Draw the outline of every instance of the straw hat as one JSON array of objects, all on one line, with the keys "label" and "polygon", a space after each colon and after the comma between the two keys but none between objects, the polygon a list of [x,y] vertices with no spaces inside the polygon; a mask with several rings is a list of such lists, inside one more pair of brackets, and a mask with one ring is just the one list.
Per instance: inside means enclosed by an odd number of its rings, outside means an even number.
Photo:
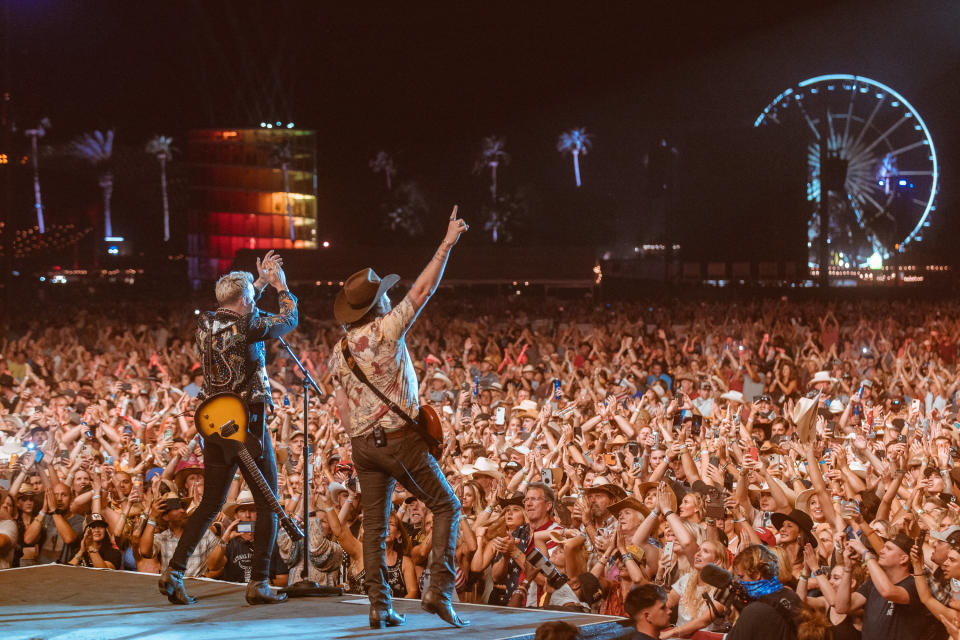
[{"label": "straw hat", "polygon": [[799,492],[796,497],[795,506],[796,508],[812,516],[810,506],[810,499],[816,494],[816,490],[812,488]]},{"label": "straw hat", "polygon": [[613,438],[605,443],[605,450],[608,451],[621,447],[627,444],[627,440],[623,434],[619,434]]},{"label": "straw hat", "polygon": [[367,313],[386,291],[393,287],[401,278],[395,274],[389,275],[382,279],[370,268],[366,268],[351,275],[344,283],[342,290],[337,294],[334,305],[334,315],[338,322],[349,323],[357,321]]},{"label": "straw hat", "polygon": [[223,509],[223,513],[229,518],[234,519],[236,511],[239,507],[246,506],[252,506],[256,504],[251,492],[246,489],[241,491],[234,502],[228,503]]},{"label": "straw hat", "polygon": [[800,398],[794,409],[792,418],[797,427],[798,435],[800,442],[810,442],[816,439],[816,429],[813,427],[815,422],[820,396],[820,392],[813,398]]}]

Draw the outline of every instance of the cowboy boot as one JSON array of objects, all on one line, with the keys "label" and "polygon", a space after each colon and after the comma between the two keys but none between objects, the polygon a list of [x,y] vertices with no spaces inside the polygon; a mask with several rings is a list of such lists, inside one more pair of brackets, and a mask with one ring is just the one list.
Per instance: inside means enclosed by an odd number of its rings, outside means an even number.
[{"label": "cowboy boot", "polygon": [[187,594],[183,582],[183,571],[170,569],[169,566],[161,575],[159,582],[159,589],[160,593],[166,596],[170,602],[174,604],[188,605],[196,603],[197,599]]},{"label": "cowboy boot", "polygon": [[385,626],[390,627],[399,626],[405,624],[405,615],[396,613],[390,605],[384,609],[372,605],[370,609],[369,620],[371,629],[379,629]]},{"label": "cowboy boot", "polygon": [[421,601],[421,608],[426,611],[437,615],[446,622],[457,627],[465,627],[470,625],[470,622],[459,617],[453,609],[450,598],[442,595],[440,591],[435,589],[429,589],[424,595]]},{"label": "cowboy boot", "polygon": [[248,583],[246,591],[246,600],[250,605],[261,604],[271,604],[285,602],[288,598],[287,593],[275,593],[269,586],[267,580],[253,580]]}]

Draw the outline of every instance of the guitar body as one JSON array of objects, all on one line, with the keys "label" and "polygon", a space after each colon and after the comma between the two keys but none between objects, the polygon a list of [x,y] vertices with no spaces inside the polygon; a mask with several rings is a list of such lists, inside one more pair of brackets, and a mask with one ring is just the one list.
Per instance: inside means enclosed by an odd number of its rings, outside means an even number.
[{"label": "guitar body", "polygon": [[441,421],[436,411],[431,405],[422,404],[416,420],[420,428],[421,434],[425,433],[428,437],[424,439],[428,447],[430,453],[434,458],[439,460],[442,453],[443,446],[443,434]]},{"label": "guitar body", "polygon": [[206,446],[220,447],[226,460],[238,459],[266,500],[272,511],[278,515],[279,522],[294,542],[302,540],[304,536],[298,525],[286,514],[255,462],[254,456],[260,456],[262,448],[258,438],[249,436],[247,429],[249,422],[249,411],[247,405],[239,395],[228,392],[211,395],[197,408],[194,417],[194,423]]},{"label": "guitar body", "polygon": [[[249,412],[246,404],[239,395],[227,392],[210,395],[197,409],[194,416],[195,426],[203,438],[205,444],[211,443],[228,453],[235,455],[239,446],[244,444],[254,457],[258,457],[262,451],[258,438],[250,438],[251,442],[247,441],[247,429],[249,422]],[[220,429],[229,424],[232,432],[228,437],[222,434]]]}]

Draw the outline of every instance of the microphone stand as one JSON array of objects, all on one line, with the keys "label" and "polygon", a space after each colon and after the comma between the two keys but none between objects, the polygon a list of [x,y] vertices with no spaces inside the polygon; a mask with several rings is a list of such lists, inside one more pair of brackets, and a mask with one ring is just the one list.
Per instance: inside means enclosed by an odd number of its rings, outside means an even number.
[{"label": "microphone stand", "polygon": [[303,510],[303,563],[299,581],[280,590],[290,597],[301,597],[342,595],[343,589],[339,587],[320,586],[317,582],[308,580],[310,556],[310,468],[309,459],[310,445],[308,420],[309,410],[310,388],[314,390],[319,397],[323,397],[323,392],[311,375],[294,353],[288,343],[280,336],[279,341],[303,376],[303,387],[304,409],[303,415],[304,459],[302,475],[303,481],[303,492],[302,496]]}]

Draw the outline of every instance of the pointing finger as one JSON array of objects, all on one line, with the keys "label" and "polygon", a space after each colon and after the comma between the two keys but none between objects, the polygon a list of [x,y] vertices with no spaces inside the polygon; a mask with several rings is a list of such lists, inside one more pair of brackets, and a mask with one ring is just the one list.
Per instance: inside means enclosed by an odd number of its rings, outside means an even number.
[{"label": "pointing finger", "polygon": [[458,205],[454,205],[450,218],[451,221],[457,219]]}]

